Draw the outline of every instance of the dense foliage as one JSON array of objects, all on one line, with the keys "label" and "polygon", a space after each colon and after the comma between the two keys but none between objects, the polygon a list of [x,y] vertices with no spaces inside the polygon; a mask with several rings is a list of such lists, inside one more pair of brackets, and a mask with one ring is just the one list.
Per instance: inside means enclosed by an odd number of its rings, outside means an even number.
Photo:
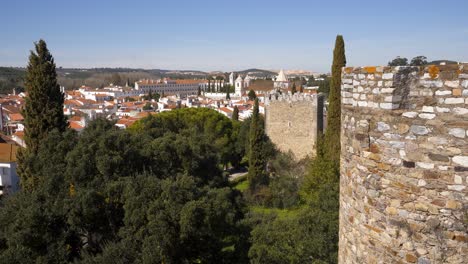
[{"label": "dense foliage", "polygon": [[241,222],[245,209],[240,193],[230,187],[221,169],[233,159],[231,153],[236,147],[232,139],[234,127],[231,121],[217,112],[207,109],[182,109],[144,118],[130,130],[119,130],[108,120],[95,120],[79,135],[70,131],[63,133],[56,130],[43,140],[36,155],[27,162],[43,180],[32,192],[22,191],[6,200],[0,211],[0,220],[4,222],[0,228],[0,259],[8,259],[13,263],[37,262],[50,263],[60,263],[77,260],[93,263],[112,262],[117,258],[131,262],[155,262],[174,263],[213,262],[218,259],[228,263],[245,262],[248,230]]}]

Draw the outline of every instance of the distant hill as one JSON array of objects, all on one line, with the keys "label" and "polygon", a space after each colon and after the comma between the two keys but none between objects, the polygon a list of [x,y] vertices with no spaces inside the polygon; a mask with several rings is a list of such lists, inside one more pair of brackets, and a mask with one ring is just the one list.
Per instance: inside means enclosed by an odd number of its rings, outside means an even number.
[{"label": "distant hill", "polygon": [[[65,68],[59,67],[57,70],[59,84],[67,89],[75,89],[83,85],[94,87],[103,87],[112,83],[116,85],[124,85],[128,82],[131,86],[136,81],[142,79],[157,79],[161,78],[182,79],[203,79],[209,76],[224,76],[226,79],[230,73],[219,71],[207,72],[195,70],[176,70],[154,69],[128,68]],[[24,84],[25,68],[0,67],[0,94],[12,93],[13,88],[24,88]],[[248,74],[253,77],[262,78],[270,78],[277,75],[276,72],[254,68],[235,72],[244,76]]]},{"label": "distant hill", "polygon": [[13,88],[21,88],[20,90],[24,88],[24,85],[25,69],[23,68],[1,67],[0,68],[0,94],[7,94],[12,93]]},{"label": "distant hill", "polygon": [[242,71],[237,71],[236,73],[243,75],[249,74],[247,75],[254,77],[258,77],[262,78],[269,77],[277,76],[279,74],[277,73],[272,71],[259,69],[253,68],[254,69],[249,69]]},{"label": "distant hill", "polygon": [[430,62],[427,64],[440,65],[441,63],[445,63],[446,65],[453,64],[458,64],[458,62],[449,60],[435,60]]}]

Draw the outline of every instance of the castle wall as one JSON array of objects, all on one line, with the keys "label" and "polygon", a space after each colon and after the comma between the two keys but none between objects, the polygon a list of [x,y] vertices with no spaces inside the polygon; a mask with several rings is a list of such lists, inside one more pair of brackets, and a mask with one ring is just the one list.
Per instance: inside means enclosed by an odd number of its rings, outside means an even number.
[{"label": "castle wall", "polygon": [[323,117],[323,111],[318,109],[318,105],[323,107],[322,99],[321,95],[311,95],[296,94],[294,95],[281,95],[276,99],[273,94],[271,99],[265,99],[265,125],[266,133],[281,151],[285,152],[292,151],[297,159],[305,158],[307,155],[312,156],[315,152],[315,145],[318,131],[322,129]]},{"label": "castle wall", "polygon": [[468,110],[468,64],[456,65],[417,67],[378,67],[344,68],[342,75],[342,113],[340,203],[339,263],[465,263],[468,259]]}]

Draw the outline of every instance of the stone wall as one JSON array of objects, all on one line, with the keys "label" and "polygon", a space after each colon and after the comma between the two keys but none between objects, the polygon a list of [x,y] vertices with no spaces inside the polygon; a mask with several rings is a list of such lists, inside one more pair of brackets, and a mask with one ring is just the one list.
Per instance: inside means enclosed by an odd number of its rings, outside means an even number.
[{"label": "stone wall", "polygon": [[342,109],[340,207],[339,263],[467,263],[468,257],[467,237],[468,217],[468,64],[419,67],[378,67],[344,68],[342,75]]},{"label": "stone wall", "polygon": [[284,152],[292,151],[297,159],[305,158],[307,155],[312,156],[315,152],[315,146],[318,132],[323,130],[323,100],[321,95],[312,95],[296,94],[294,95],[281,95],[277,98],[273,95],[265,100],[265,125],[266,133],[279,149]]}]

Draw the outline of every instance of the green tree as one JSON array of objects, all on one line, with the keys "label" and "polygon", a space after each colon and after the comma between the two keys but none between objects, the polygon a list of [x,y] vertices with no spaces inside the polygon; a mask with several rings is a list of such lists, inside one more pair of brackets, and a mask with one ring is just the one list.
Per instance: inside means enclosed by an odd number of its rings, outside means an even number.
[{"label": "green tree", "polygon": [[56,129],[61,132],[65,131],[68,125],[67,121],[63,113],[63,108],[64,96],[57,81],[57,76],[55,63],[53,57],[47,48],[45,41],[41,39],[35,45],[35,52],[31,51],[27,68],[25,85],[27,89],[28,95],[25,99],[25,106],[22,112],[24,117],[25,135],[25,141],[27,148],[21,149],[18,155],[18,174],[20,175],[22,187],[27,190],[31,190],[36,186],[39,179],[33,172],[30,164],[26,163],[30,156],[36,155],[39,147],[50,131]]},{"label": "green tree", "polygon": [[232,117],[232,120],[238,121],[239,119],[239,110],[237,106],[234,106]]},{"label": "green tree", "polygon": [[111,83],[114,85],[122,85],[122,79],[119,73],[114,73],[113,75],[112,73],[111,79]]},{"label": "green tree", "polygon": [[201,96],[202,92],[201,94],[201,88],[199,85],[198,88],[197,95],[200,96]]},{"label": "green tree", "polygon": [[328,96],[330,92],[330,78],[326,77],[325,76],[324,80],[319,82],[319,86],[318,91],[320,93],[326,94],[324,95]]},{"label": "green tree", "polygon": [[425,56],[417,56],[413,58],[410,63],[411,66],[423,66],[428,64],[427,59],[427,57]]},{"label": "green tree", "polygon": [[408,59],[403,57],[398,56],[387,64],[389,65],[387,66],[407,66],[408,64]]},{"label": "green tree", "polygon": [[254,90],[250,89],[249,93],[248,91],[248,96],[249,100],[253,101],[254,100],[257,98],[256,94]]},{"label": "green tree", "polygon": [[291,94],[294,95],[297,91],[296,87],[296,83],[294,82],[293,82],[291,90]]},{"label": "green tree", "polygon": [[261,120],[259,112],[259,106],[258,97],[255,100],[250,127],[249,138],[250,145],[249,152],[249,166],[248,173],[249,183],[250,183],[249,187],[251,191],[256,191],[260,186],[268,184],[268,176],[265,171],[266,163],[266,154],[263,147],[265,139],[264,127],[260,124]]},{"label": "green tree", "polygon": [[302,84],[300,87],[300,93],[304,93],[304,85],[306,84]]},{"label": "green tree", "polygon": [[230,94],[229,87],[226,87],[226,99],[228,100],[232,99],[230,97]]},{"label": "green tree", "polygon": [[315,82],[315,79],[313,75],[312,75],[308,78],[307,83],[308,86],[313,86]]},{"label": "green tree", "polygon": [[142,109],[146,111],[148,111],[152,109],[152,107],[151,103],[147,102],[143,107]]},{"label": "green tree", "polygon": [[327,123],[327,128],[325,134],[326,153],[329,158],[338,164],[339,164],[340,154],[340,143],[341,121],[341,70],[346,65],[345,48],[343,37],[339,34],[336,39],[333,58],[332,71],[332,77],[330,85],[329,104]]}]

